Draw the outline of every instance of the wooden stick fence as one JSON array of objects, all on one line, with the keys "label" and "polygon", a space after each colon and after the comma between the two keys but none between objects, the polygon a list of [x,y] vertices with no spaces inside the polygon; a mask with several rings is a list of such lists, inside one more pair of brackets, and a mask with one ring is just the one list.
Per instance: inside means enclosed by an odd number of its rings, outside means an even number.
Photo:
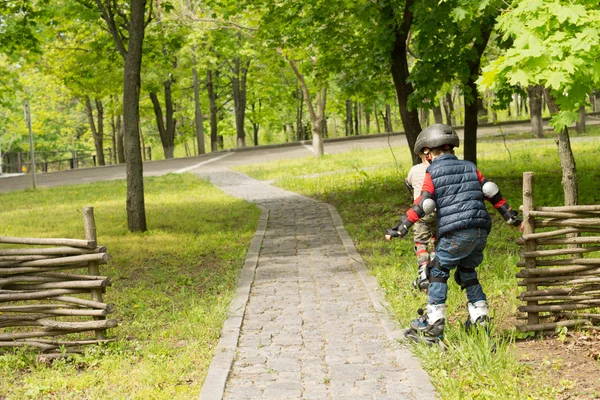
[{"label": "wooden stick fence", "polygon": [[[105,247],[97,245],[95,221],[92,207],[85,207],[83,212],[85,240],[69,239],[25,238],[0,236],[0,244],[19,245],[13,249],[0,245],[0,347],[29,347],[37,349],[41,352],[39,359],[50,360],[64,355],[65,351],[55,352],[61,348],[66,348],[66,353],[81,352],[81,346],[106,342],[115,340],[106,338],[105,331],[118,325],[116,319],[106,319],[107,315],[113,311],[111,306],[103,302],[102,295],[110,284],[110,277],[100,275],[99,266],[110,260]],[[51,337],[68,335],[84,332],[94,332],[94,338],[75,338],[71,336],[66,340],[47,339]],[[64,272],[64,270],[84,269],[84,273]],[[87,294],[91,300],[75,296],[81,294]],[[45,246],[43,247],[22,247],[24,246]]]},{"label": "wooden stick fence", "polygon": [[[518,310],[527,314],[527,324],[516,327],[522,331],[540,331],[553,330],[559,327],[576,327],[600,322],[600,313],[582,313],[578,310],[600,309],[600,205],[565,206],[561,207],[540,207],[534,205],[534,173],[526,172],[523,176],[523,199],[524,233],[518,244],[524,245],[520,255],[521,259],[517,264],[521,269],[516,276],[521,279],[517,284],[526,288],[518,297],[527,304],[520,306]],[[543,229],[540,233],[535,230]],[[540,322],[550,320],[554,322]]]}]

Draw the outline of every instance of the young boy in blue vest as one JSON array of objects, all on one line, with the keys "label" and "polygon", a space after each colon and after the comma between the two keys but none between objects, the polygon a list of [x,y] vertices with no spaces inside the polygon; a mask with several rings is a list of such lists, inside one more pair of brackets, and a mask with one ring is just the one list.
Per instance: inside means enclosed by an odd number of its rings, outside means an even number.
[{"label": "young boy in blue vest", "polygon": [[423,341],[430,344],[438,342],[443,336],[446,315],[447,283],[451,271],[455,269],[455,279],[466,292],[468,303],[469,318],[466,325],[485,325],[488,319],[488,306],[486,296],[477,278],[476,268],[483,260],[483,253],[491,226],[491,219],[483,201],[488,200],[501,215],[507,223],[521,229],[522,220],[506,201],[495,183],[487,181],[472,162],[460,160],[454,155],[454,148],[459,146],[459,138],[451,127],[443,124],[434,124],[421,132],[416,140],[415,149],[431,155],[431,164],[427,170],[420,196],[415,200],[413,205],[401,219],[397,226],[386,231],[386,239],[405,236],[412,225],[426,214],[436,209],[439,242],[436,248],[436,258],[427,265],[427,274],[429,285],[426,312],[412,322],[404,335],[415,341]]}]

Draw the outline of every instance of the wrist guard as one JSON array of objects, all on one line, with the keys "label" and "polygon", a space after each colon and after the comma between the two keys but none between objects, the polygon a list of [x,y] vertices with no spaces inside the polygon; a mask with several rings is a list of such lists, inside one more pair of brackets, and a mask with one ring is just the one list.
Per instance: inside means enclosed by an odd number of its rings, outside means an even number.
[{"label": "wrist guard", "polygon": [[502,216],[506,222],[507,224],[512,225],[516,227],[520,226],[523,221],[519,216],[517,212],[512,209],[512,208],[508,207],[506,210],[502,210]]},{"label": "wrist guard", "polygon": [[412,221],[411,223],[406,216],[402,216],[402,217],[397,226],[393,228],[392,229],[392,230],[397,232],[397,236],[394,237],[399,237],[401,238],[405,236],[408,232],[409,228],[413,225]]}]

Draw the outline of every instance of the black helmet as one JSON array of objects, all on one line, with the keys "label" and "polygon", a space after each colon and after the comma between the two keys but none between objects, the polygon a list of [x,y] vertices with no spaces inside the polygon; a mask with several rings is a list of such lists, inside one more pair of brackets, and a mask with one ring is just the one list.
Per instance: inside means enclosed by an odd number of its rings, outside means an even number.
[{"label": "black helmet", "polygon": [[437,148],[446,145],[454,147],[459,147],[459,138],[455,131],[450,126],[443,124],[433,124],[420,132],[416,140],[414,148],[414,153],[418,155],[421,154],[424,148]]}]

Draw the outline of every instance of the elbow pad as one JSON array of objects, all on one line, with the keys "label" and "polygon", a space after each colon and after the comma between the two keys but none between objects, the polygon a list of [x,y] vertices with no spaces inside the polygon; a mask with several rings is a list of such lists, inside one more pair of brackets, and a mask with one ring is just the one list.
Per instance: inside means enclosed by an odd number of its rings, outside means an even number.
[{"label": "elbow pad", "polygon": [[490,182],[485,179],[482,185],[482,190],[485,197],[494,205],[501,201],[503,197],[498,186],[494,182]]}]

